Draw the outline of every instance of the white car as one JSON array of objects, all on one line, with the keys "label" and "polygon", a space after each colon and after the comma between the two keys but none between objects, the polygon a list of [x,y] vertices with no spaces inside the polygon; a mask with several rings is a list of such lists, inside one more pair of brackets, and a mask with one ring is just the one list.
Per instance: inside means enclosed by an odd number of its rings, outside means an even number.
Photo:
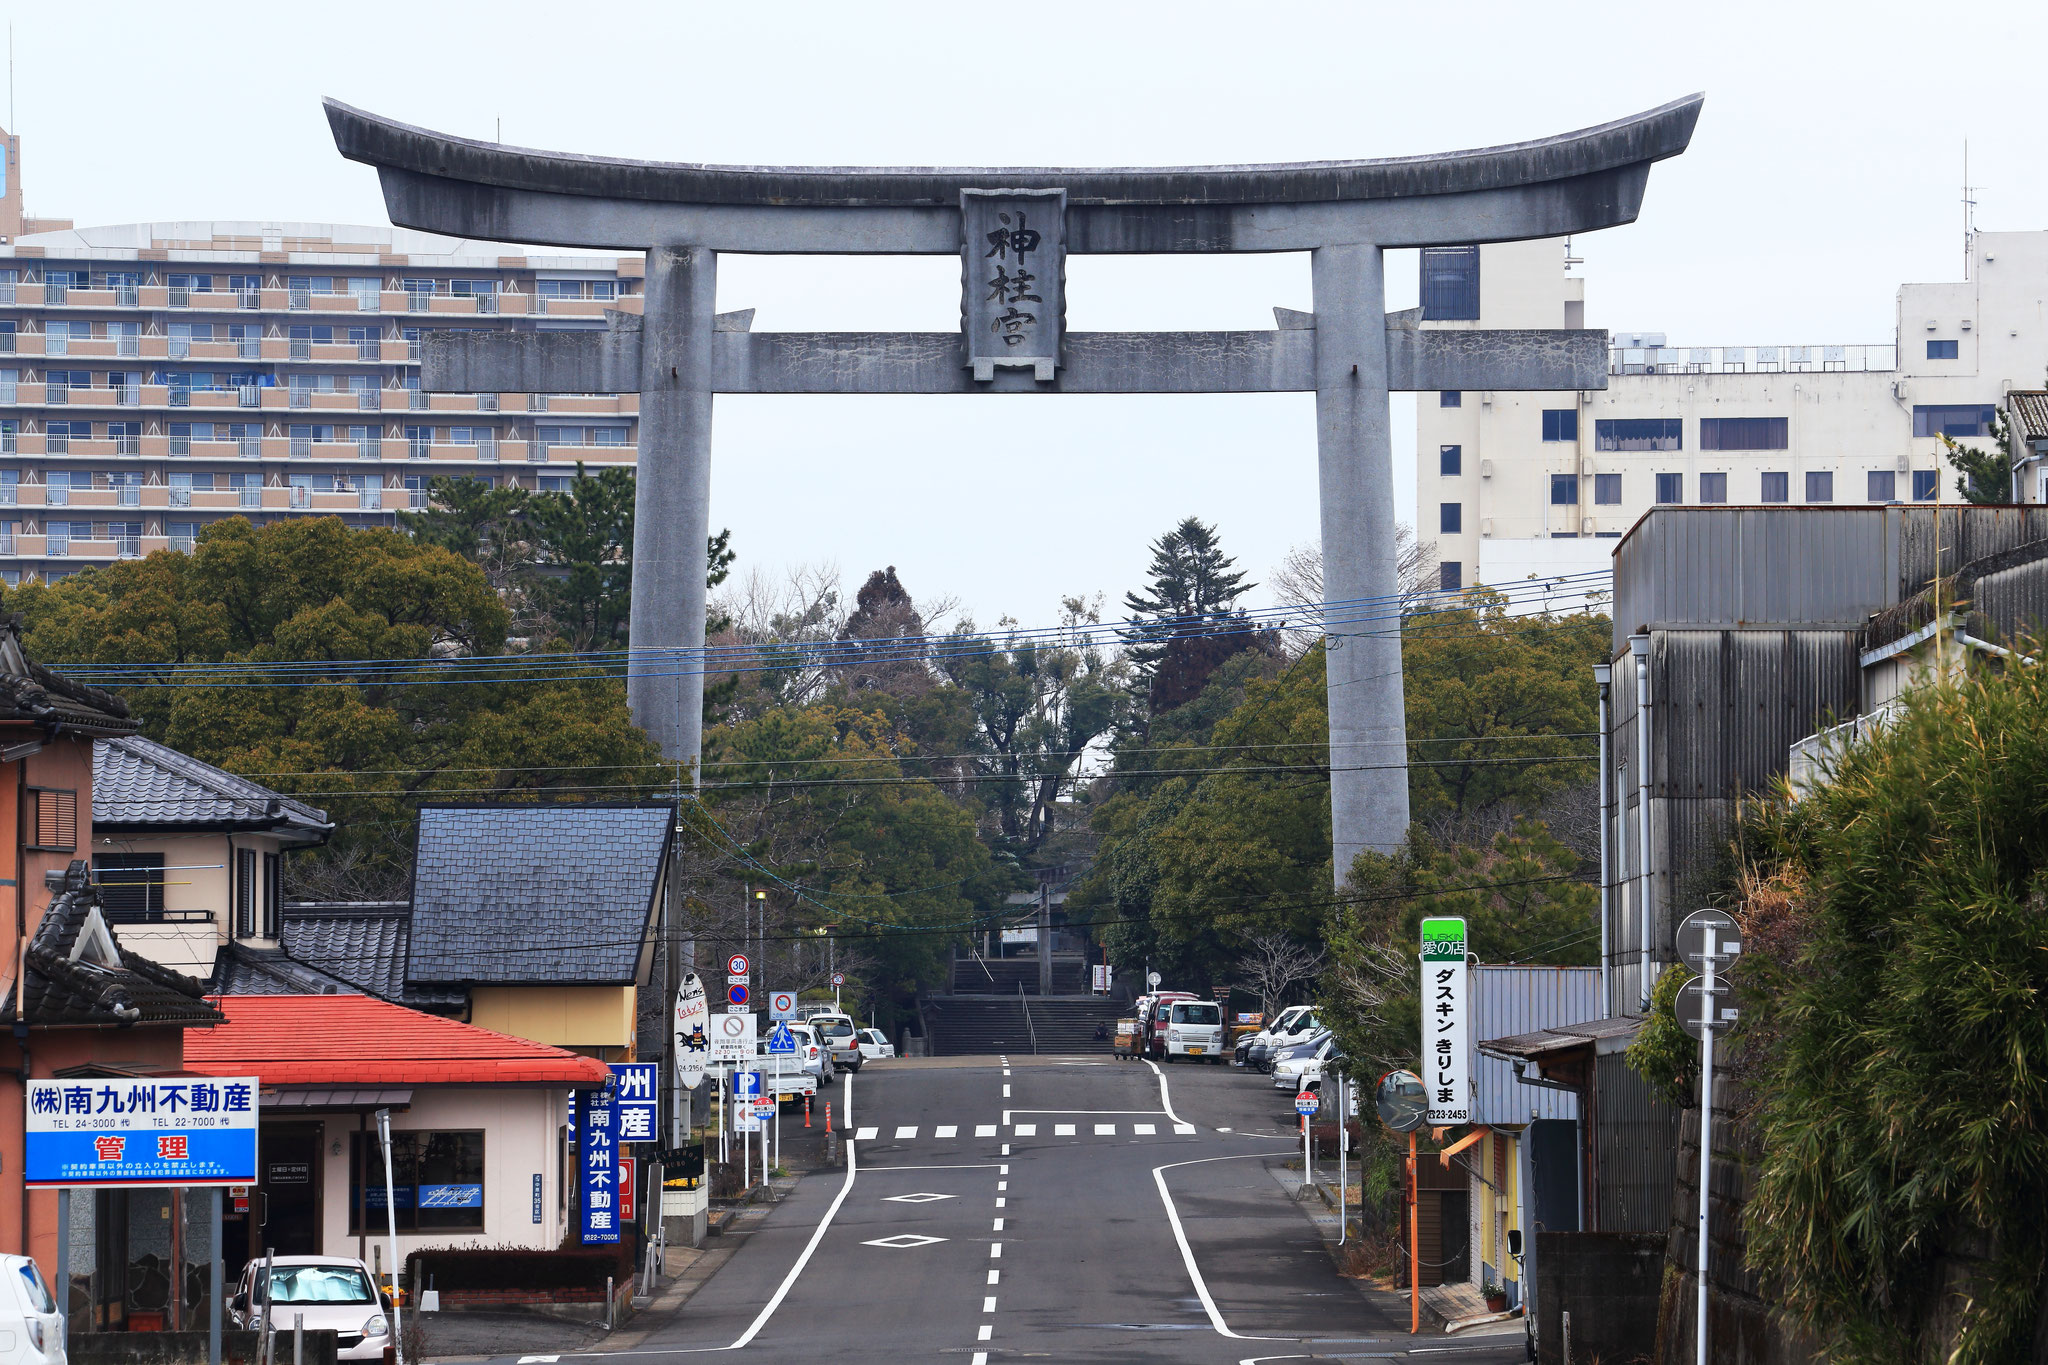
[{"label": "white car", "polygon": [[265,1297],[270,1298],[270,1325],[281,1334],[291,1332],[302,1316],[306,1330],[335,1330],[340,1360],[381,1360],[391,1337],[387,1306],[364,1263],[356,1259],[321,1256],[280,1256],[272,1258],[268,1287],[262,1284],[263,1260],[252,1261],[245,1269],[230,1308],[235,1327],[253,1329],[262,1318]]},{"label": "white car", "polygon": [[0,1365],[63,1365],[67,1360],[58,1308],[34,1261],[24,1255],[0,1254],[0,1277],[4,1277],[7,1286],[0,1289]]},{"label": "white car", "polygon": [[1190,1060],[1202,1059],[1221,1065],[1226,1053],[1221,1007],[1213,1002],[1175,999],[1171,1004],[1168,1012],[1164,1056],[1166,1060],[1185,1059]]},{"label": "white car", "polygon": [[877,1028],[866,1028],[857,1031],[862,1059],[870,1060],[893,1059],[896,1055],[896,1049]]},{"label": "white car", "polygon": [[811,1015],[805,1020],[825,1047],[836,1070],[852,1073],[859,1071],[865,1056],[857,1037],[856,1026],[851,1017],[843,1013],[822,1011]]}]

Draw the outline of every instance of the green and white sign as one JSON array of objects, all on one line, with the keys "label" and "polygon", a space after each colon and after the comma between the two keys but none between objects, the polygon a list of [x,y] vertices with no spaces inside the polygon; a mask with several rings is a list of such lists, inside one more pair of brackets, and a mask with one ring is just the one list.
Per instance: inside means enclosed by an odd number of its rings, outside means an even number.
[{"label": "green and white sign", "polygon": [[1422,1064],[1427,1100],[1427,1123],[1434,1127],[1469,1123],[1471,1100],[1469,1029],[1468,942],[1464,918],[1425,918],[1421,933]]}]

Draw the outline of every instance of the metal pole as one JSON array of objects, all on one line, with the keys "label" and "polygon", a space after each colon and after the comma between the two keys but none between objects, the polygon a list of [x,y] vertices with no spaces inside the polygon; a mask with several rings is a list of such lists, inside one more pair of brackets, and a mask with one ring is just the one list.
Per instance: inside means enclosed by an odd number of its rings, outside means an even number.
[{"label": "metal pole", "polygon": [[396,1205],[390,1127],[390,1110],[378,1109],[376,1115],[386,1177],[387,1227],[392,1263],[391,1270],[392,1340],[396,1365],[404,1365],[399,1279],[401,1266],[396,1231]]},{"label": "metal pole", "polygon": [[68,1344],[68,1312],[71,1269],[71,1188],[57,1190],[58,1198],[57,1210],[56,1304],[59,1318],[58,1331],[58,1343],[61,1349]]},{"label": "metal pole", "polygon": [[1345,1214],[1346,1184],[1347,1180],[1348,1108],[1346,1101],[1346,1079],[1340,1075],[1337,1079],[1338,1093],[1338,1145],[1339,1159],[1338,1208],[1340,1224],[1339,1246],[1345,1245],[1348,1226]]},{"label": "metal pole", "polygon": [[303,1312],[295,1313],[293,1336],[294,1354],[294,1365],[305,1365],[304,1348],[304,1335]]},{"label": "metal pole", "polygon": [[218,1185],[209,1189],[209,1216],[211,1231],[211,1263],[209,1269],[209,1336],[208,1357],[209,1365],[221,1365],[224,1277],[223,1254],[223,1213],[224,1191]]},{"label": "metal pole", "polygon": [[1710,924],[1704,927],[1703,980],[1701,1003],[1701,1101],[1696,1324],[1696,1360],[1699,1365],[1708,1365],[1708,1290],[1710,1197],[1716,973],[1718,938],[1715,928]]},{"label": "metal pole", "polygon": [[1600,975],[1602,1010],[1609,1013],[1615,1012],[1615,1004],[1610,995],[1610,927],[1611,899],[1610,852],[1612,777],[1610,762],[1609,707],[1612,665],[1595,665],[1593,671],[1598,689],[1599,802],[1600,820]]},{"label": "metal pole", "polygon": [[1304,1158],[1304,1174],[1302,1188],[1305,1192],[1313,1184],[1312,1167],[1311,1138],[1310,1134],[1311,1116],[1304,1113],[1301,1118]]},{"label": "metal pole", "polygon": [[1407,1161],[1409,1196],[1409,1217],[1411,1288],[1411,1335],[1419,1333],[1419,1205],[1417,1158],[1417,1136],[1412,1130],[1409,1135],[1409,1149]]},{"label": "metal pole", "polygon": [[1650,796],[1651,789],[1650,686],[1649,634],[1631,635],[1630,644],[1636,661],[1638,764],[1638,860],[1640,931],[1639,949],[1640,1009],[1647,1013],[1654,983],[1652,971],[1652,906]]}]

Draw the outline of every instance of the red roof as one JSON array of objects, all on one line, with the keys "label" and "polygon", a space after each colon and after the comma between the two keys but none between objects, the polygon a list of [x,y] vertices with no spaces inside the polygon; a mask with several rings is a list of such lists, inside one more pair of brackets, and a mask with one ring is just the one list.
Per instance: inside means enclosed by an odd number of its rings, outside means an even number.
[{"label": "red roof", "polygon": [[607,1079],[607,1064],[559,1048],[516,1038],[364,996],[225,995],[210,998],[227,1015],[225,1025],[186,1033],[184,1063],[195,1074],[257,1076],[267,1085],[597,1084]]}]

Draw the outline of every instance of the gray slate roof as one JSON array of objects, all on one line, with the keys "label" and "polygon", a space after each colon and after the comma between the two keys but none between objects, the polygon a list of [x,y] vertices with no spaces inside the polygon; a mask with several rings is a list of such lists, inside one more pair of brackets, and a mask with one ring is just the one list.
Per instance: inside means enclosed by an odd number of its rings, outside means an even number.
[{"label": "gray slate roof", "polygon": [[507,983],[608,984],[634,981],[671,833],[673,808],[660,803],[627,806],[571,805],[424,808],[420,810],[407,981],[414,983]]},{"label": "gray slate roof", "polygon": [[280,995],[363,994],[356,986],[275,950],[256,949],[245,944],[230,942],[220,949],[213,967],[211,993],[223,995]]},{"label": "gray slate roof", "polygon": [[271,829],[314,843],[332,829],[325,812],[283,796],[265,787],[137,735],[100,740],[94,744],[93,820],[96,827],[116,829],[173,829],[177,827]]},{"label": "gray slate roof", "polygon": [[407,983],[406,967],[411,931],[411,907],[403,902],[361,902],[357,903],[287,903],[280,922],[283,947],[290,957],[343,981],[365,993],[408,1006],[430,1010],[464,1004],[465,993],[459,989]]}]

